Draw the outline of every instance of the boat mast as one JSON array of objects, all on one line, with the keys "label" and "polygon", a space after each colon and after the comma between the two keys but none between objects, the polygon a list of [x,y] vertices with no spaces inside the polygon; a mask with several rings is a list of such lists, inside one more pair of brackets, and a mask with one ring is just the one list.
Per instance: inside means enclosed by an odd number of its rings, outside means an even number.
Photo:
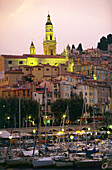
[{"label": "boat mast", "polygon": [[21,148],[21,104],[20,95],[20,91],[19,94],[19,144]]},{"label": "boat mast", "polygon": [[85,106],[85,125],[86,137],[86,150],[87,148],[87,123],[86,110],[86,102],[87,100],[85,96],[84,100]]},{"label": "boat mast", "polygon": [[47,119],[46,115],[47,116],[46,112],[47,104],[47,99],[46,86],[46,78],[45,81],[45,156],[46,154],[46,139],[47,141],[46,134],[47,124],[47,120],[46,117]]}]

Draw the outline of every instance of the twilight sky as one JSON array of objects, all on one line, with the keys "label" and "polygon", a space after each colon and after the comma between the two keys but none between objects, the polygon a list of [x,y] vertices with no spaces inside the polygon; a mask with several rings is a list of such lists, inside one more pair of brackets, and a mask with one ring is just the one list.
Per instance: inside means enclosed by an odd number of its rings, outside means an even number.
[{"label": "twilight sky", "polygon": [[1,20],[0,29],[0,54],[28,54],[30,46],[32,39],[36,48],[36,54],[43,54],[43,40],[45,33],[45,24],[47,20],[48,10],[51,17],[51,22],[53,23],[54,31],[54,36],[56,36],[57,44],[57,53],[60,54],[66,47],[68,43],[71,47],[73,43],[77,49],[78,43],[82,43],[83,50],[91,47],[96,48],[98,42],[102,36],[106,36],[110,33],[112,33],[112,0],[0,0],[0,22]]}]

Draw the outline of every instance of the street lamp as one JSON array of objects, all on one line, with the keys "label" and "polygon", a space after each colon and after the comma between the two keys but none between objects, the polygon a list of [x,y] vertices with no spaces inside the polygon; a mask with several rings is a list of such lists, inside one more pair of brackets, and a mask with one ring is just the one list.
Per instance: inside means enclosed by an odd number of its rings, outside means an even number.
[{"label": "street lamp", "polygon": [[7,117],[8,123],[8,129],[9,127],[9,123],[10,117],[9,116]]}]

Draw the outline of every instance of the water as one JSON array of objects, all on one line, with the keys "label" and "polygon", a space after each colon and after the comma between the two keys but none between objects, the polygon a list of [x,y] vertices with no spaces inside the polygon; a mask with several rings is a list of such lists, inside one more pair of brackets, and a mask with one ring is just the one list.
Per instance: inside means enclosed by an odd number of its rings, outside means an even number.
[{"label": "water", "polygon": [[96,168],[98,167],[93,168],[95,167],[83,168],[70,167],[66,168],[67,167],[59,168],[54,167],[50,168],[52,167],[48,168],[38,168],[38,169],[30,167],[23,166],[19,167],[8,167],[4,165],[5,166],[1,165],[0,166],[0,170],[101,170],[101,168]]}]

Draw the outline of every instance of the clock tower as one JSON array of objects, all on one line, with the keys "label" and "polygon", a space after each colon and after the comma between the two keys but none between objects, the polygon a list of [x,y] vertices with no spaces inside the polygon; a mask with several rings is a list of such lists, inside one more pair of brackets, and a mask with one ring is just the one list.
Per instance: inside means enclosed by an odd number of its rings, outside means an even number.
[{"label": "clock tower", "polygon": [[44,55],[56,55],[56,37],[54,40],[53,31],[53,26],[50,19],[50,15],[48,13],[47,19],[47,23],[45,25],[45,37],[43,41],[43,45]]}]

